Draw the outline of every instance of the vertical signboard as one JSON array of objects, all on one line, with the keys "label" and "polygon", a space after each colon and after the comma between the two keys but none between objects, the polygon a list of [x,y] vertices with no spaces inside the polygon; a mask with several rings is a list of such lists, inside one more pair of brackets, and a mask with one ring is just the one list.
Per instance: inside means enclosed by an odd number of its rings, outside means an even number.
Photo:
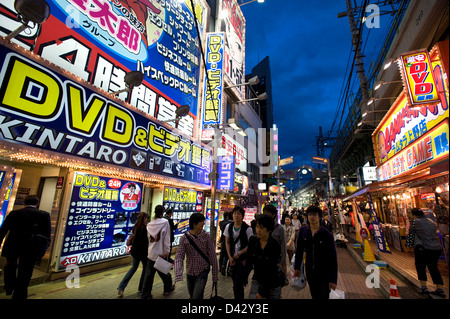
[{"label": "vertical signboard", "polygon": [[71,264],[82,265],[126,255],[129,250],[125,243],[137,219],[141,206],[142,184],[140,183],[76,172],[74,177],[72,193],[60,258],[60,268],[66,267]]},{"label": "vertical signboard", "polygon": [[234,185],[235,166],[234,165],[234,156],[220,156],[219,159],[218,171],[219,177],[217,184],[217,188],[222,190],[233,191]]},{"label": "vertical signboard", "polygon": [[206,68],[207,72],[204,83],[204,90],[202,108],[202,122],[201,127],[202,131],[201,136],[202,139],[207,139],[211,137],[213,131],[213,127],[221,122],[222,106],[223,76],[224,39],[223,33],[208,33],[206,41]]},{"label": "vertical signboard", "polygon": [[404,87],[407,89],[409,102],[412,107],[429,103],[436,103],[440,102],[438,91],[434,77],[430,56],[426,50],[421,50],[399,56],[400,66],[404,83]]},{"label": "vertical signboard", "polygon": [[[221,15],[224,19],[221,19],[220,29],[225,35],[225,57],[224,72],[232,85],[240,84],[245,82],[245,61],[244,57],[245,47],[245,20],[239,5],[236,0],[222,0]],[[245,97],[245,86],[239,86],[235,88],[242,97]]]},{"label": "vertical signboard", "polygon": [[[48,19],[40,26],[24,31],[13,40],[20,45],[73,74],[111,93],[125,88],[124,75],[130,71],[139,71],[145,74],[143,84],[129,92],[120,93],[119,97],[144,112],[160,120],[169,120],[175,118],[175,110],[182,105],[190,105],[190,113],[180,121],[171,123],[188,136],[195,137],[194,122],[198,117],[198,98],[201,63],[201,54],[199,44],[203,39],[209,13],[209,8],[204,0],[193,0],[194,8],[191,7],[191,1],[157,0],[136,1],[122,0],[47,0],[51,13]],[[0,36],[4,36],[20,25],[14,6],[14,0],[2,0],[0,6]],[[200,35],[197,31],[195,18],[197,19]]]},{"label": "vertical signboard", "polygon": [[189,219],[192,214],[196,212],[202,212],[203,206],[203,192],[194,190],[177,188],[169,187],[165,187],[164,190],[163,205],[165,210],[170,208],[173,210],[173,214],[172,218],[176,226],[177,226],[174,234],[175,238],[174,239],[173,246],[178,246],[180,238],[185,232],[189,230]]}]

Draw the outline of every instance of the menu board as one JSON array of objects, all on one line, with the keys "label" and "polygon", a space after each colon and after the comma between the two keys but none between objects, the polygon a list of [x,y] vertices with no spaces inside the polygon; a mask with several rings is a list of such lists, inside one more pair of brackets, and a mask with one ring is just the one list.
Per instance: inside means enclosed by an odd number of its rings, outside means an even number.
[{"label": "menu board", "polygon": [[141,183],[112,178],[97,176],[76,171],[73,183],[73,188],[63,241],[60,259],[60,269],[72,264],[83,265],[129,254],[129,249],[126,245],[126,241],[137,219],[141,207],[142,187]]}]

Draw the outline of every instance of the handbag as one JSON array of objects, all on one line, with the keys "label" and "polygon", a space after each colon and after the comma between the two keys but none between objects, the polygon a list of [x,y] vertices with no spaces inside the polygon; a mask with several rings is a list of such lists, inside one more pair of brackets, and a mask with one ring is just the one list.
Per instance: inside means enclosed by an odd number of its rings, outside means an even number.
[{"label": "handbag", "polygon": [[43,235],[38,233],[39,224],[37,223],[38,217],[37,215],[32,226],[31,244],[32,250],[34,254],[37,259],[41,259],[45,254],[48,248],[50,243],[50,239]]},{"label": "handbag", "polygon": [[335,289],[336,290],[331,289],[329,295],[329,299],[345,299],[345,292],[341,290]]},{"label": "handbag", "polygon": [[217,289],[218,291],[217,286],[217,282],[213,282],[211,295],[210,299],[225,299],[222,297],[218,296]]},{"label": "handbag", "polygon": [[135,236],[133,233],[128,237],[126,244],[128,246],[132,246],[134,242]]},{"label": "handbag", "polygon": [[412,222],[412,232],[406,237],[405,244],[406,247],[414,247],[415,236],[416,236],[414,220]]}]

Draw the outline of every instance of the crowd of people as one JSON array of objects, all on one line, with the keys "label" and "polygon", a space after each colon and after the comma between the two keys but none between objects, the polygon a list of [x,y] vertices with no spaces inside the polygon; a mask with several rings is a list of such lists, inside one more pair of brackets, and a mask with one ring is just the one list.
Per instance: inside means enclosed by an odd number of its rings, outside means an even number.
[{"label": "crowd of people", "polygon": [[[304,260],[308,281],[313,298],[328,298],[329,289],[335,289],[337,282],[337,259],[331,225],[326,218],[322,218],[322,209],[313,205],[305,211],[294,211],[290,214],[283,214],[279,224],[277,207],[268,203],[263,209],[262,213],[255,216],[250,226],[244,221],[245,211],[242,207],[236,206],[229,212],[225,212],[223,220],[219,224],[221,235],[219,242],[220,252],[218,259],[211,235],[204,230],[205,218],[201,213],[191,214],[189,221],[189,230],[180,238],[174,259],[170,259],[176,226],[172,219],[172,211],[168,210],[165,215],[163,205],[156,206],[153,220],[148,213],[141,212],[133,229],[130,242],[131,248],[132,264],[117,288],[118,293],[121,298],[129,282],[141,262],[143,267],[138,286],[138,291],[142,299],[151,299],[154,277],[157,272],[164,284],[164,296],[174,291],[176,282],[183,281],[183,272],[185,272],[187,290],[191,299],[202,299],[209,274],[212,270],[212,281],[217,284],[219,280],[219,272],[224,276],[230,276],[233,283],[234,298],[239,300],[247,298],[244,294],[245,287],[250,283],[249,299],[281,299],[281,288],[288,283],[287,274],[292,268],[296,276]],[[168,272],[164,272],[154,266],[159,258],[173,264],[175,278]],[[318,240],[321,245],[313,244]]]}]

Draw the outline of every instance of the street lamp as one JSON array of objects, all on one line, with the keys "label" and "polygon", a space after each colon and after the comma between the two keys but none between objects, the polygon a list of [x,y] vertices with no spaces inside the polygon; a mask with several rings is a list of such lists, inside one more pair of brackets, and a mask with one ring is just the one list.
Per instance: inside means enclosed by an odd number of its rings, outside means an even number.
[{"label": "street lamp", "polygon": [[164,123],[173,122],[177,122],[182,118],[189,114],[190,109],[189,105],[183,105],[178,108],[177,109],[175,112],[176,117],[173,119],[161,121]]},{"label": "street lamp", "polygon": [[252,86],[258,84],[260,80],[258,76],[258,75],[255,76],[249,79],[249,81],[244,83],[233,85],[227,86],[224,88],[231,88],[246,85],[250,85]]},{"label": "street lamp", "polygon": [[265,92],[259,95],[255,98],[247,99],[238,101],[235,103],[240,103],[252,101],[259,100],[266,100],[268,98],[268,94]]},{"label": "street lamp", "polygon": [[5,39],[10,40],[27,28],[29,28],[28,23],[29,22],[36,24],[40,24],[47,20],[47,19],[50,14],[50,8],[48,4],[45,0],[16,0],[14,3],[14,8],[18,13],[18,17],[20,18],[22,25],[5,37]]},{"label": "street lamp", "polygon": [[127,73],[124,77],[126,88],[120,90],[114,93],[116,96],[121,93],[129,91],[133,88],[131,87],[140,86],[143,80],[145,75],[142,72],[138,71],[132,71]]}]

